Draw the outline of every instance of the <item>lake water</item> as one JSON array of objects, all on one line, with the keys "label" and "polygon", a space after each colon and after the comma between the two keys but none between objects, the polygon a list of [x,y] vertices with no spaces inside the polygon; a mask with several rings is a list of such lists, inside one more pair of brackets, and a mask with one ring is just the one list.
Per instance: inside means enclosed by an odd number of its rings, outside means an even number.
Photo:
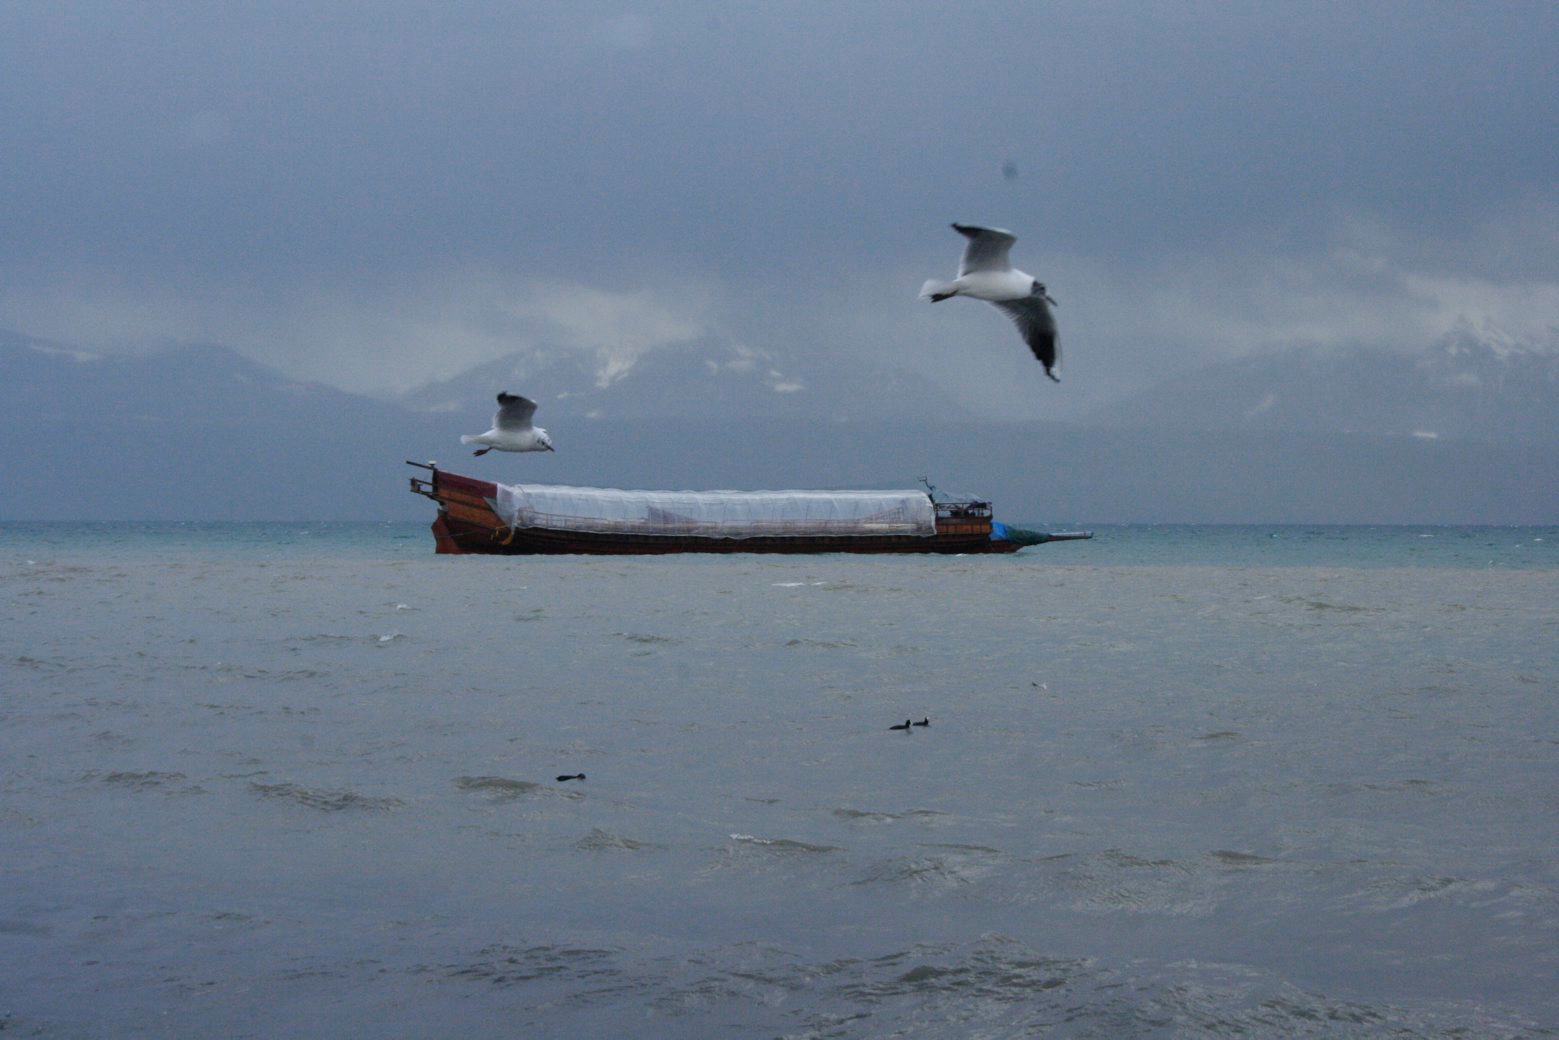
[{"label": "lake water", "polygon": [[1559,1033],[1559,528],[1130,527],[1003,557],[437,558],[425,524],[0,526],[0,1032],[28,1037],[1517,1037]]}]

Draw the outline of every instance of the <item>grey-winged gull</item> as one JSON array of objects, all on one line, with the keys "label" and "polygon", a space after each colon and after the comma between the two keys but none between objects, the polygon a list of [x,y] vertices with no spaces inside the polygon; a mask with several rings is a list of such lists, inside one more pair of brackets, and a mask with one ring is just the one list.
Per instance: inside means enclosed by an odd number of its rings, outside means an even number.
[{"label": "grey-winged gull", "polygon": [[479,456],[495,449],[512,452],[555,451],[546,429],[531,425],[538,404],[523,396],[502,392],[496,396],[499,407],[493,419],[493,429],[478,435],[462,435],[461,443],[485,445],[472,454]]},{"label": "grey-winged gull", "polygon": [[935,302],[962,295],[991,302],[1012,320],[1051,380],[1060,382],[1054,371],[1060,368],[1060,353],[1056,323],[1050,308],[1057,303],[1048,293],[1044,284],[1026,273],[1011,266],[1007,255],[1016,238],[1010,231],[953,223],[952,227],[968,239],[960,265],[958,278],[950,282],[927,280],[919,294]]}]

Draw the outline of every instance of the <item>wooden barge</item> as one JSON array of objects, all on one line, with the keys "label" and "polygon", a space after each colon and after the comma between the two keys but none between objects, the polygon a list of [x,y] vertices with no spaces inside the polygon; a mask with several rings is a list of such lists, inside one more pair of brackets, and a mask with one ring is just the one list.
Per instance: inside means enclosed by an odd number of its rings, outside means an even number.
[{"label": "wooden barge", "polygon": [[[1046,534],[996,523],[988,501],[932,501],[924,492],[915,492],[920,510],[930,509],[921,533],[899,533],[904,524],[852,524],[853,533],[835,533],[827,522],[774,523],[771,530],[738,535],[710,533],[715,525],[691,521],[678,528],[661,525],[657,533],[643,533],[644,523],[624,521],[598,522],[592,530],[564,519],[537,520],[534,515],[504,508],[524,486],[507,486],[439,470],[435,464],[407,462],[428,472],[410,478],[410,490],[437,503],[438,514],[432,525],[437,553],[519,555],[552,554],[628,555],[686,553],[925,553],[958,554],[1008,553],[1043,542],[1092,537],[1087,533]],[[577,491],[608,495],[635,495],[603,489],[542,488],[547,491]],[[840,496],[865,493],[794,492],[780,494]]]}]

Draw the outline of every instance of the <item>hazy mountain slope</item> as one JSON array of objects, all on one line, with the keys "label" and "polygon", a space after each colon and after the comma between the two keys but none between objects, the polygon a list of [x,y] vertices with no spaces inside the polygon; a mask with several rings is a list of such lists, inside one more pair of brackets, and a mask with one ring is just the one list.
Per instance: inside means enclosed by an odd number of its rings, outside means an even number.
[{"label": "hazy mountain slope", "polygon": [[1306,349],[1242,359],[1177,376],[1145,392],[1091,414],[1094,425],[1186,429],[1335,433],[1348,432],[1501,441],[1556,441],[1559,435],[1559,343],[1517,344],[1496,335],[1463,328],[1420,355],[1406,355],[1359,347],[1326,351]]},{"label": "hazy mountain slope", "polygon": [[954,407],[930,381],[915,374],[839,359],[831,363],[828,378],[813,378],[808,369],[761,352],[705,343],[648,355],[621,372],[603,372],[591,356],[574,351],[538,351],[513,354],[410,392],[399,400],[414,410],[458,414],[466,424],[490,418],[496,393],[506,389],[533,397],[540,404],[536,421],[544,426],[559,419],[699,418],[709,420],[788,418],[800,420],[868,421],[937,414],[949,419],[973,418]]},{"label": "hazy mountain slope", "polygon": [[[1058,526],[1108,522],[1246,522],[1511,523],[1559,521],[1559,454],[1550,445],[1391,436],[1247,431],[1086,429],[1039,423],[1007,425],[945,421],[920,413],[853,423],[768,416],[588,419],[560,405],[551,424],[558,452],[473,458],[457,437],[480,428],[491,410],[423,412],[285,378],[222,348],[187,348],[144,357],[101,358],[14,334],[0,339],[0,520],[233,519],[432,519],[431,504],[406,492],[406,459],[437,459],[444,467],[496,480],[662,488],[904,487],[926,476],[946,492],[989,496],[1005,519]],[[477,372],[471,393],[494,376]]]},{"label": "hazy mountain slope", "polygon": [[429,418],[317,384],[299,384],[221,347],[186,347],[142,357],[97,357],[11,334],[0,337],[0,435],[5,440],[5,475],[0,517],[292,519],[377,518],[404,512],[385,462],[407,450],[426,451],[437,443]]}]

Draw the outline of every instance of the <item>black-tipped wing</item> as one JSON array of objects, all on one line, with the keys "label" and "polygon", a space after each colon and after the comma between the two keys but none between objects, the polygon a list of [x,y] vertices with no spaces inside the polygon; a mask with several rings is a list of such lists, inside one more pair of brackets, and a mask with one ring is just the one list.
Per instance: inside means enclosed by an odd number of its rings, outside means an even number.
[{"label": "black-tipped wing", "polygon": [[1056,322],[1044,297],[1037,294],[1018,300],[993,303],[1015,323],[1024,341],[1043,365],[1047,374],[1053,381],[1060,381],[1053,371],[1059,367],[1060,351]]},{"label": "black-tipped wing", "polygon": [[968,239],[959,269],[959,277],[977,271],[1009,271],[1011,267],[1008,257],[1009,251],[1017,239],[1013,234],[1003,229],[993,229],[955,223],[951,226]]},{"label": "black-tipped wing", "polygon": [[503,392],[496,397],[500,407],[494,417],[494,428],[499,429],[525,429],[531,427],[531,420],[538,406],[535,402],[523,396]]}]

